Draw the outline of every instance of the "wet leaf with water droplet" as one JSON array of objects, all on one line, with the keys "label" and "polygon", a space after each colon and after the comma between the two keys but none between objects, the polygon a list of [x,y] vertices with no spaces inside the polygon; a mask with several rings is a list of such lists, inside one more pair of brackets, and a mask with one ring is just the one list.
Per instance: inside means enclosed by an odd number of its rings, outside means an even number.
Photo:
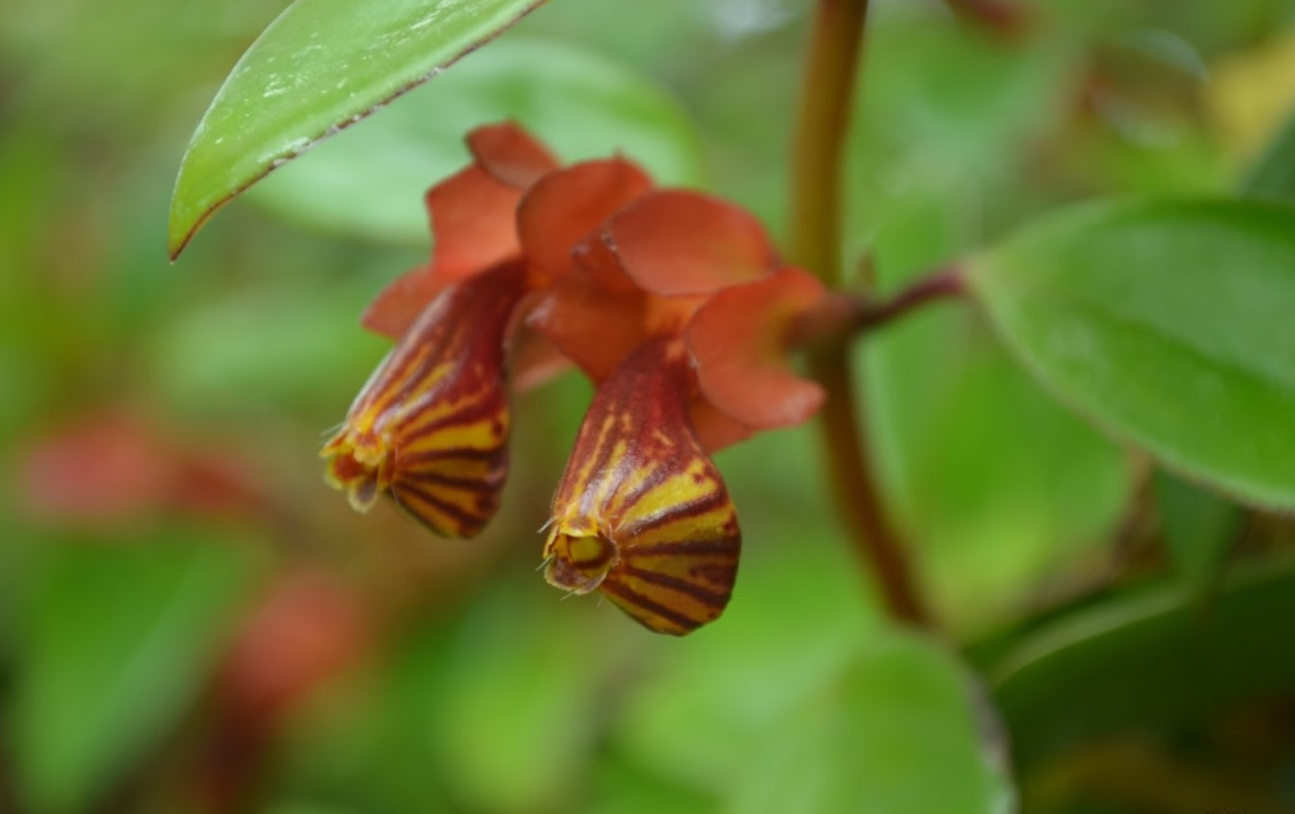
[{"label": "wet leaf with water droplet", "polygon": [[241,58],[198,125],[182,163],[171,206],[167,245],[172,256],[177,256],[196,230],[216,209],[280,165],[303,153],[323,138],[360,120],[378,107],[419,84],[514,23],[545,0],[385,0],[379,3],[355,3],[348,0],[297,0],[275,20]]}]

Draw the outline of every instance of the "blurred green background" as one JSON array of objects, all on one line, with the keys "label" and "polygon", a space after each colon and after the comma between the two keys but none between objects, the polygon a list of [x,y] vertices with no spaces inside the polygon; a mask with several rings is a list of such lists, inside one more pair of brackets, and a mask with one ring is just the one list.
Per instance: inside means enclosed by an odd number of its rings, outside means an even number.
[{"label": "blurred green background", "polygon": [[[813,426],[763,436],[719,455],[746,532],[739,586],[722,620],[681,641],[656,638],[595,599],[565,601],[536,574],[548,504],[590,392],[574,375],[515,400],[514,465],[501,514],[480,540],[438,541],[385,504],[363,518],[323,484],[317,449],[386,348],[357,327],[357,315],[384,283],[427,257],[422,190],[467,159],[459,138],[471,127],[512,115],[570,159],[625,151],[667,182],[715,190],[750,208],[782,234],[789,132],[809,4],[792,0],[556,0],[448,72],[274,174],[214,218],[174,266],[164,256],[167,199],[189,134],[232,64],[283,5],[240,0],[206,4],[135,0],[9,0],[0,10],[0,813],[268,811],[285,814],[637,812],[1112,812],[1295,811],[1295,577],[1291,520],[1245,513],[1156,472],[1055,404],[1008,358],[970,308],[942,304],[872,338],[859,350],[885,486],[949,638],[941,643],[889,626],[842,538],[825,491]],[[938,2],[883,0],[875,5],[850,159],[847,263],[888,289],[998,237],[1037,211],[1094,195],[1228,193],[1295,100],[1295,1],[1039,0],[1015,39],[955,21]]]}]

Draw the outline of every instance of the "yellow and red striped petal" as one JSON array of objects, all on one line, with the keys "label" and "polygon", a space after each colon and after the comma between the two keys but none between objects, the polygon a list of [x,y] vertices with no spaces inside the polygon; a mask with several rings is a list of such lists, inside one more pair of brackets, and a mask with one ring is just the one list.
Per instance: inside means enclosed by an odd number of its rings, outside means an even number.
[{"label": "yellow and red striped petal", "polygon": [[352,506],[361,512],[370,508],[380,494],[386,494],[437,534],[467,538],[479,532],[497,508],[508,462],[507,442],[510,420],[503,374],[503,339],[514,308],[527,291],[524,265],[510,261],[446,288],[432,301],[370,379],[352,405],[342,428],[325,446],[320,454],[329,460],[325,479],[347,493]]},{"label": "yellow and red striped petal", "polygon": [[718,471],[707,456],[689,422],[687,404],[689,383],[686,353],[679,340],[662,337],[645,342],[602,384],[587,414],[554,501],[550,533],[545,546],[546,579],[555,586],[580,594],[599,591],[647,629],[681,636],[718,617],[729,601],[736,573],[741,541],[736,512]]}]

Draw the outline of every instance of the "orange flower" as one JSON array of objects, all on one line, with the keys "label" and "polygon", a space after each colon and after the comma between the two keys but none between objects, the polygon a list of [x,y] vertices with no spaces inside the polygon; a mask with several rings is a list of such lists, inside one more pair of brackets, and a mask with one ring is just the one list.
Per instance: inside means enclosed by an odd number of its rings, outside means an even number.
[{"label": "orange flower", "polygon": [[439,534],[471,537],[494,515],[506,470],[509,417],[504,371],[506,348],[515,343],[519,379],[532,379],[557,356],[575,363],[599,386],[556,494],[544,553],[548,582],[577,594],[600,591],[649,630],[679,635],[715,619],[729,602],[741,538],[735,510],[709,453],[758,431],[802,422],[818,410],[823,390],[793,374],[785,357],[800,321],[826,298],[821,284],[806,272],[781,265],[760,223],[736,206],[700,193],[655,188],[639,167],[619,157],[558,168],[546,149],[511,124],[475,130],[467,139],[475,162],[426,196],[436,243],[430,263],[398,279],[368,308],[363,324],[400,341],[355,401],[340,432],[324,447],[329,479],[363,512],[385,493]]}]

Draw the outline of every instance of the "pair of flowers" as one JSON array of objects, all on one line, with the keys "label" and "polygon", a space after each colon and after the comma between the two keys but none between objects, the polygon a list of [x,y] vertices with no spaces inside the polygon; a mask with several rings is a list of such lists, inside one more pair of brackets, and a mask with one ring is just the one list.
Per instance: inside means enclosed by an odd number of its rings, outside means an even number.
[{"label": "pair of flowers", "polygon": [[399,341],[354,401],[342,429],[324,446],[328,480],[364,512],[384,493],[437,534],[467,538],[479,532],[496,511],[508,464],[509,412],[505,366],[517,386],[529,386],[572,362],[598,386],[552,504],[544,555],[548,582],[580,595],[597,589],[637,621],[654,631],[682,635],[716,618],[729,602],[741,541],[736,511],[709,453],[763,430],[801,422],[816,412],[824,396],[820,387],[795,375],[786,364],[786,349],[827,294],[814,276],[781,265],[763,229],[751,215],[731,204],[696,192],[655,187],[644,171],[622,156],[561,167],[547,149],[513,123],[475,129],[466,138],[474,163],[430,189],[426,197],[435,242],[430,263],[397,279],[368,307],[363,325]]}]

